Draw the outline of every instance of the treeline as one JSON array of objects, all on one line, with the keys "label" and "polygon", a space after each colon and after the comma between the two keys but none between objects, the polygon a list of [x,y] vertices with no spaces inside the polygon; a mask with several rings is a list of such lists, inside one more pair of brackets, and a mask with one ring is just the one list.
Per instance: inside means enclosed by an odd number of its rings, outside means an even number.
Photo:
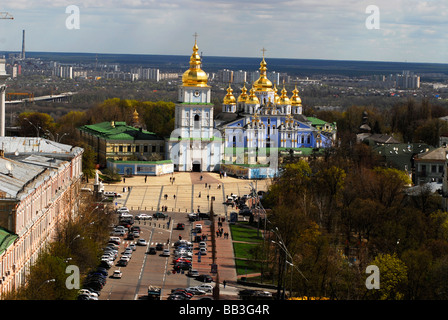
[{"label": "treeline", "polygon": [[338,137],[344,142],[354,141],[356,134],[360,132],[360,127],[363,122],[364,113],[368,114],[366,123],[371,129],[371,133],[391,135],[399,141],[406,143],[411,142],[422,143],[426,143],[433,146],[438,146],[440,136],[448,134],[448,122],[439,118],[448,115],[448,107],[438,104],[430,103],[428,99],[417,100],[410,98],[405,101],[395,104],[389,108],[381,108],[370,106],[352,106],[342,111],[337,111],[315,110],[311,108],[305,108],[305,115],[311,116],[315,116],[323,120],[337,123],[338,133]]},{"label": "treeline", "polygon": [[143,101],[114,98],[104,101],[85,111],[72,111],[56,119],[47,113],[37,112],[21,112],[14,123],[21,128],[20,134],[23,136],[35,136],[44,137],[59,142],[84,148],[83,159],[83,172],[88,177],[93,177],[95,166],[95,152],[88,144],[81,140],[77,127],[89,124],[94,124],[106,121],[125,121],[128,125],[132,125],[134,111],[138,111],[140,124],[149,131],[154,133],[162,138],[170,135],[174,127],[174,118],[175,104],[171,102],[157,101],[158,102]]},{"label": "treeline", "polygon": [[[270,263],[270,276],[284,279],[287,292],[291,291],[293,296],[311,296],[342,300],[351,299],[448,299],[448,285],[445,280],[448,276],[448,213],[441,210],[441,197],[424,188],[409,194],[410,177],[397,169],[381,167],[372,154],[369,147],[363,144],[354,144],[348,152],[346,147],[335,148],[322,157],[311,157],[309,161],[301,160],[287,164],[282,175],[274,180],[262,202],[268,210],[268,217],[271,240],[283,243],[290,255],[286,256],[275,244],[270,245],[278,251],[265,257]],[[366,285],[367,276],[366,271],[369,264],[379,267],[379,289],[368,289]],[[295,266],[285,264],[286,259]]]}]

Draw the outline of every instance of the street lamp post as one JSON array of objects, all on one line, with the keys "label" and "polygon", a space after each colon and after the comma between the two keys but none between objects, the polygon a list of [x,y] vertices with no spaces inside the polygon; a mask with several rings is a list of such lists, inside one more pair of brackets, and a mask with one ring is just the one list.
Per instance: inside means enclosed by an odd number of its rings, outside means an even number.
[{"label": "street lamp post", "polygon": [[39,134],[41,127],[39,126],[37,126],[31,122],[28,118],[22,118],[27,121],[29,122],[27,123],[29,123],[35,128],[37,133],[37,137],[39,138]]}]

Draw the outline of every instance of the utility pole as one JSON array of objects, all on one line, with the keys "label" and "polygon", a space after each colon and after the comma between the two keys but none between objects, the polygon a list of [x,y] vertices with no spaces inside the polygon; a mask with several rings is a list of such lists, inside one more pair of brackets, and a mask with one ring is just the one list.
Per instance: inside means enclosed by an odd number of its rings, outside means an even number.
[{"label": "utility pole", "polygon": [[[6,79],[10,77],[9,76],[6,72],[5,65],[6,67],[6,60],[2,58],[0,60],[0,136],[4,137],[5,135],[5,116],[6,110],[5,112],[6,83]],[[7,12],[0,12],[0,19],[15,19]]]}]

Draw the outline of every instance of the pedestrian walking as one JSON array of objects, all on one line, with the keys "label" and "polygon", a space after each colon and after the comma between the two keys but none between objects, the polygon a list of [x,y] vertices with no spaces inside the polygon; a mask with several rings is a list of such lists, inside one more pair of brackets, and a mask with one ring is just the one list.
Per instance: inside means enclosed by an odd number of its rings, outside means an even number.
[{"label": "pedestrian walking", "polygon": [[227,283],[225,279],[223,282],[223,287],[225,288]]},{"label": "pedestrian walking", "polygon": [[198,197],[201,198],[201,193],[200,191]]}]

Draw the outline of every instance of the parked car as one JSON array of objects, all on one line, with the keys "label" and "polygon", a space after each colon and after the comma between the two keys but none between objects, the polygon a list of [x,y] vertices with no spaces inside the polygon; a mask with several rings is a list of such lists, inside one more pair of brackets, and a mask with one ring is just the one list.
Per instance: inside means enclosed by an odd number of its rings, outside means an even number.
[{"label": "parked car", "polygon": [[121,278],[122,276],[122,272],[118,269],[119,270],[115,270],[112,275],[113,278]]},{"label": "parked car", "polygon": [[207,292],[212,292],[213,288],[213,286],[212,285],[203,283],[203,284],[196,286],[197,289]]},{"label": "parked car", "polygon": [[202,274],[198,276],[195,278],[198,282],[199,281],[207,283],[214,281],[213,280],[211,276],[206,274]]},{"label": "parked car", "polygon": [[164,218],[168,217],[168,215],[161,212],[157,212],[153,214],[153,217],[158,218]]},{"label": "parked car", "polygon": [[199,253],[202,255],[207,255],[207,249],[205,248],[199,248]]},{"label": "parked car", "polygon": [[137,244],[137,245],[142,246],[146,246],[147,244],[146,240],[144,239],[138,239]]},{"label": "parked car", "polygon": [[202,290],[197,287],[189,287],[185,289],[187,290],[185,291],[193,293],[195,295],[201,295],[206,294],[206,291]]},{"label": "parked car", "polygon": [[128,262],[128,260],[124,259],[120,259],[117,264],[117,266],[127,266]]},{"label": "parked car", "polygon": [[138,220],[151,220],[152,218],[152,217],[144,213],[140,213],[140,214],[135,216],[135,219]]},{"label": "parked car", "polygon": [[127,238],[125,239],[130,240],[134,240],[135,238],[134,233],[130,233],[132,232],[128,233]]},{"label": "parked car", "polygon": [[176,227],[177,230],[184,230],[185,226],[185,224],[183,223],[178,223]]},{"label": "parked car", "polygon": [[122,195],[118,193],[111,191],[103,191],[103,195],[109,197],[121,197]]},{"label": "parked car", "polygon": [[199,276],[199,272],[198,271],[194,269],[190,269],[187,274],[189,277],[195,277]]},{"label": "parked car", "polygon": [[191,263],[184,261],[180,261],[182,262],[178,262],[174,264],[174,269],[187,270],[189,270],[191,267]]},{"label": "parked car", "polygon": [[117,213],[128,213],[130,212],[128,208],[126,207],[119,207],[121,208],[117,209]]}]

